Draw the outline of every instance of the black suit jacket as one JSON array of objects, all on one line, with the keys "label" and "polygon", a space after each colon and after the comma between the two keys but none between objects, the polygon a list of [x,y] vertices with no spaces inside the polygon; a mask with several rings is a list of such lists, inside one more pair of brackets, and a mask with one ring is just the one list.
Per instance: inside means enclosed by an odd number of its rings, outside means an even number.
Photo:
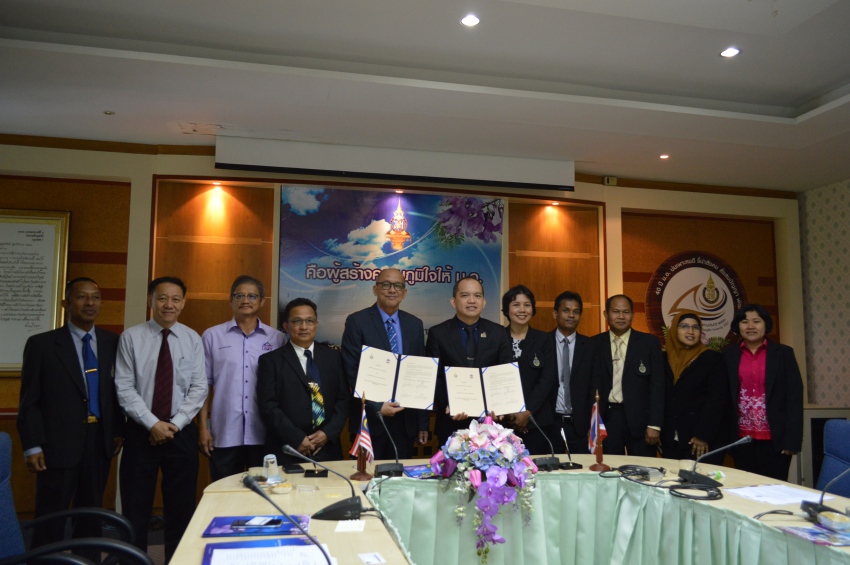
[{"label": "black suit jacket", "polygon": [[[595,387],[593,381],[593,363],[594,355],[592,338],[576,333],[576,338],[570,373],[570,392],[572,407],[572,421],[575,432],[578,436],[586,436],[589,430],[591,410],[595,399]],[[560,379],[560,373],[557,367],[556,385],[550,401],[554,411],[557,400],[558,386]],[[547,334],[547,339],[553,349],[559,347],[555,330]]]},{"label": "black suit jacket", "polygon": [[[553,395],[557,396],[558,377],[557,370],[557,361],[554,350],[546,333],[529,327],[525,338],[519,344],[522,353],[518,361],[526,410],[531,411],[538,425],[542,427],[548,426],[554,422],[554,404],[551,399]],[[510,341],[510,326],[505,329]]]},{"label": "black suit jacket", "polygon": [[[767,340],[765,384],[767,418],[775,451],[787,450],[799,453],[802,445],[803,429],[803,387],[801,374],[792,348]],[[739,368],[742,353],[737,343],[724,349],[723,355],[729,380],[729,387],[731,403],[730,410],[730,426],[733,432],[731,440],[738,440],[738,398],[740,389]]]},{"label": "black suit jacket", "polygon": [[[653,335],[632,329],[624,361],[622,381],[624,411],[630,432],[633,438],[643,437],[648,426],[662,427],[664,418],[665,382],[663,354],[659,340]],[[608,405],[608,398],[613,386],[613,365],[610,332],[604,332],[593,337],[594,351],[594,379],[600,395],[600,409],[605,415]]]},{"label": "black suit jacket", "polygon": [[498,324],[482,318],[479,321],[478,331],[479,335],[475,358],[471,366],[467,360],[466,351],[463,346],[457,317],[453,317],[429,329],[425,350],[426,356],[439,358],[439,364],[434,404],[436,413],[435,434],[443,441],[454,431],[468,426],[471,419],[463,421],[454,421],[445,412],[448,402],[448,395],[445,377],[445,367],[460,366],[485,367],[508,363],[512,361],[512,344],[504,328]]},{"label": "black suit jacket", "polygon": [[282,446],[289,445],[297,449],[306,436],[320,430],[328,436],[328,442],[319,453],[322,460],[341,459],[340,435],[347,417],[349,396],[348,387],[343,375],[340,353],[317,342],[314,347],[314,359],[320,375],[320,386],[324,401],[325,421],[318,429],[314,429],[312,423],[312,402],[307,376],[290,341],[282,347],[260,356],[258,363],[257,386],[257,398],[259,409],[267,430],[266,446],[270,453],[274,453],[280,461],[290,461],[291,457],[283,455]]},{"label": "black suit jacket", "polygon": [[684,446],[694,437],[707,442],[711,450],[725,445],[728,434],[726,427],[726,413],[730,401],[728,380],[725,364],[719,352],[708,350],[699,355],[683,372],[674,384],[672,370],[665,356],[666,393],[665,408],[665,422],[662,428],[662,445],[671,445],[677,432],[680,446]]},{"label": "black suit jacket", "polygon": [[[391,350],[388,336],[378,306],[375,304],[370,307],[351,314],[346,319],[341,345],[341,351],[344,370],[350,391],[354,389],[363,345],[374,347],[387,351]],[[402,346],[401,352],[406,355],[424,356],[424,332],[422,320],[406,312],[399,310],[398,315],[401,328]],[[385,420],[388,427],[397,426],[400,422],[404,425],[405,435],[412,439],[416,437],[419,431],[427,431],[429,426],[428,412],[423,410],[405,409],[401,414]],[[360,398],[353,398],[352,403],[349,429],[351,433],[358,433],[360,424],[361,406]],[[380,425],[373,419],[369,420],[376,423],[370,428],[373,434],[384,433]],[[369,403],[372,409],[379,409],[380,405],[376,400],[375,404]]]},{"label": "black suit jacket", "polygon": [[[41,445],[47,468],[71,468],[79,464],[84,454],[88,410],[86,385],[73,339],[68,326],[29,337],[25,345],[21,378],[20,404],[17,425],[24,451]],[[119,337],[113,333],[96,327],[99,386],[99,398],[103,431],[103,445],[98,447],[99,454],[107,459],[112,457],[114,450],[113,437],[123,437],[124,415],[118,404],[114,384],[114,367]]]}]

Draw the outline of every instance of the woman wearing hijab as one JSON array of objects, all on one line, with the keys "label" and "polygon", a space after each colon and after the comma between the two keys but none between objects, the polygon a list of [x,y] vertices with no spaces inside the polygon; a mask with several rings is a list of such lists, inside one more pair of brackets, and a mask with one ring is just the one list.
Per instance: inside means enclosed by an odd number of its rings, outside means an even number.
[{"label": "woman wearing hijab", "polygon": [[772,331],[773,322],[765,308],[758,304],[747,304],[734,315],[732,330],[741,337],[741,343],[725,348],[723,354],[729,378],[731,396],[730,405],[733,411],[734,440],[748,435],[753,438],[753,442],[735,448],[733,455],[737,468],[786,482],[792,456],[801,450],[803,431],[803,387],[801,374],[792,348],[766,339],[766,335]]},{"label": "woman wearing hijab", "polygon": [[[666,344],[666,375],[665,422],[662,428],[662,447],[664,457],[674,459],[695,459],[722,445],[728,434],[723,433],[724,412],[729,401],[729,391],[728,378],[721,354],[708,348],[701,340],[702,330],[700,317],[693,313],[678,313],[669,326]],[[724,454],[718,454],[711,462],[721,462]]]}]

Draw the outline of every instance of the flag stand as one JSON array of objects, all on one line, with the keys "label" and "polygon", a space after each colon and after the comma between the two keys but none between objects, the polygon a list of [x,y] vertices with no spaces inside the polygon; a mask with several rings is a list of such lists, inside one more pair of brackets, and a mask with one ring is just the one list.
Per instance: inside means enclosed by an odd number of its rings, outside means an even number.
[{"label": "flag stand", "polygon": [[[596,463],[590,466],[589,470],[596,472],[602,472],[612,470],[609,466],[603,463],[603,449],[602,445],[604,441],[604,435],[602,438],[597,430],[597,435],[594,452],[596,456]],[[596,406],[596,410],[594,411],[596,420],[596,429],[599,430],[599,393],[597,389],[595,398]]]},{"label": "flag stand", "polygon": [[[351,480],[362,481],[368,481],[374,477],[366,471],[367,457],[367,450],[361,446],[358,448],[357,463],[357,471],[349,477]],[[366,401],[365,396],[361,400],[361,410],[365,412],[365,403]]]}]

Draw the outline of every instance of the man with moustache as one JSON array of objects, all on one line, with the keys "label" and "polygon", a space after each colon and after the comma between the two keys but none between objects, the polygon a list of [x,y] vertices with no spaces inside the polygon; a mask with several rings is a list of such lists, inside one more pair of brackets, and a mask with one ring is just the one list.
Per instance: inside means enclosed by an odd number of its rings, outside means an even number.
[{"label": "man with moustache", "polygon": [[474,277],[468,276],[456,281],[451,302],[456,311],[456,316],[430,328],[425,349],[426,356],[438,358],[439,364],[434,404],[436,413],[435,433],[441,446],[455,430],[468,428],[471,419],[464,414],[449,415],[448,394],[445,376],[445,367],[474,367],[479,368],[509,363],[512,359],[512,343],[505,329],[497,323],[481,318],[486,302],[482,283]]},{"label": "man with moustache", "polygon": [[634,313],[633,301],[625,295],[615,295],[607,299],[604,314],[610,329],[593,337],[594,353],[594,379],[600,395],[600,409],[607,432],[607,437],[603,444],[604,454],[624,454],[653,457],[660,446],[660,432],[664,416],[665,382],[663,356],[659,340],[653,335],[637,331],[632,328]]},{"label": "man with moustache", "polygon": [[325,345],[314,343],[318,324],[316,304],[305,298],[295,298],[285,305],[283,316],[284,327],[291,340],[281,348],[262,355],[258,361],[257,398],[261,416],[266,426],[266,452],[275,454],[282,464],[301,462],[296,457],[283,454],[283,446],[288,445],[306,456],[319,461],[342,460],[340,437],[348,415],[350,395],[343,372],[341,358],[338,352]]},{"label": "man with moustache", "polygon": [[[72,507],[102,507],[104,490],[113,456],[118,455],[123,443],[124,418],[116,399],[113,377],[118,335],[94,326],[102,307],[101,290],[94,280],[87,278],[77,278],[67,283],[62,303],[67,315],[66,325],[57,329],[32,336],[27,341],[24,350],[17,426],[28,470],[36,474],[35,518]],[[64,536],[64,521],[35,529],[32,546],[36,547],[61,540]],[[98,519],[80,519],[75,524],[72,537],[101,537],[101,525]],[[100,552],[84,555],[88,560],[100,562]]]},{"label": "man with moustache", "polygon": [[[580,294],[570,291],[565,291],[556,298],[553,313],[557,326],[550,334],[556,352],[559,381],[557,392],[554,398],[555,419],[554,434],[551,439],[557,453],[566,453],[567,446],[571,453],[587,453],[591,410],[595,399],[595,392],[593,384],[593,347],[591,338],[576,332],[583,310],[583,304]],[[565,447],[562,430],[567,441]]]},{"label": "man with moustache", "polygon": [[[251,276],[241,275],[231,285],[230,302],[234,317],[229,321],[206,330],[203,335],[206,373],[209,392],[200,413],[199,445],[202,453],[209,458],[210,474],[213,481],[242,472],[252,467],[262,466],[265,453],[265,428],[260,416],[256,398],[257,364],[260,356],[282,346],[287,340],[282,332],[263,323],[258,315],[265,302],[264,286],[261,281]],[[209,419],[210,429],[206,424]]]},{"label": "man with moustache", "polygon": [[[398,354],[420,356],[424,355],[424,333],[422,320],[398,308],[408,292],[402,273],[393,267],[380,271],[373,288],[376,304],[347,316],[341,346],[343,366],[350,391],[355,387],[362,346],[374,347]],[[383,428],[371,415],[380,410],[401,459],[412,458],[414,440],[421,444],[427,443],[429,420],[426,410],[405,409],[396,402],[373,402],[377,399],[367,399],[367,415],[370,419],[370,431],[375,459],[395,459],[395,451]],[[359,398],[352,398],[349,431],[354,435],[360,430],[361,402]]]},{"label": "man with moustache", "polygon": [[162,473],[162,494],[165,524],[165,560],[170,561],[194,512],[199,464],[197,455],[198,431],[193,419],[201,408],[208,392],[202,338],[193,330],[177,321],[186,303],[186,285],[177,277],[159,277],[148,284],[148,304],[152,312],[151,320],[125,331],[120,338],[115,380],[119,401],[128,416],[125,447],[120,469],[120,484],[123,513],[133,525],[136,532],[136,546],[147,551],[147,526],[151,515],[158,473]]}]

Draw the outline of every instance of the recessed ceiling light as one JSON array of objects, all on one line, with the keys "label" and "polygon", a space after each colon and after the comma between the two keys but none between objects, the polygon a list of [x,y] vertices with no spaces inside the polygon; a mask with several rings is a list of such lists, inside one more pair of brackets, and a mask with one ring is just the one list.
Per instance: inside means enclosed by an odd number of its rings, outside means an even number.
[{"label": "recessed ceiling light", "polygon": [[660,154],[660,159],[668,159],[669,157],[669,155],[667,154],[662,154],[661,156]]},{"label": "recessed ceiling light", "polygon": [[222,182],[216,181],[212,183],[217,186],[222,184],[220,183]]},{"label": "recessed ceiling light", "polygon": [[477,25],[480,21],[478,17],[473,14],[469,14],[460,20],[462,24],[468,27],[473,27]]},{"label": "recessed ceiling light", "polygon": [[728,48],[720,52],[720,56],[726,58],[730,58],[734,57],[740,53],[740,50],[734,47],[728,47]]},{"label": "recessed ceiling light", "polygon": [[107,110],[102,113],[109,116],[114,115],[116,114],[114,113],[116,112]]},{"label": "recessed ceiling light", "polygon": [[402,190],[396,190],[394,191],[398,194],[402,194],[405,192]]},{"label": "recessed ceiling light", "polygon": [[557,206],[560,204],[557,202],[552,202],[551,205],[553,206]]}]

